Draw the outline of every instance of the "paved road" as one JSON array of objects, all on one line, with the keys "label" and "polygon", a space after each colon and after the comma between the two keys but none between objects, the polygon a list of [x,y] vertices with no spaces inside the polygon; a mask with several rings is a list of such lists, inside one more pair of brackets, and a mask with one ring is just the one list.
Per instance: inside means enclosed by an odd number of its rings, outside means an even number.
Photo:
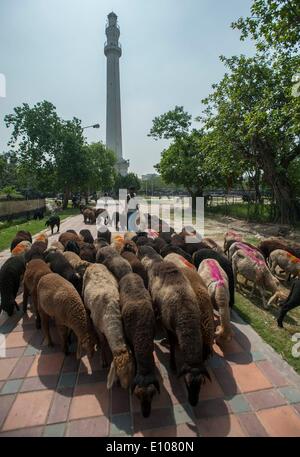
[{"label": "paved road", "polygon": [[[232,319],[234,339],[223,347],[215,346],[215,354],[209,362],[209,370],[212,380],[203,386],[197,408],[189,406],[183,381],[169,372],[168,365],[169,355],[167,349],[160,344],[160,338],[155,341],[155,360],[157,373],[161,386],[161,393],[153,400],[153,409],[150,418],[144,419],[141,415],[138,402],[127,392],[115,385],[109,393],[106,388],[107,371],[102,369],[100,352],[95,353],[91,366],[86,356],[78,363],[73,355],[66,357],[61,353],[54,327],[52,331],[58,344],[53,348],[44,347],[42,332],[35,329],[32,315],[24,316],[20,312],[0,325],[0,331],[5,337],[7,347],[5,357],[0,358],[0,436],[172,436],[300,436],[300,378],[259,336],[233,312]],[[81,215],[62,222],[61,231],[71,228],[78,230],[83,227]],[[94,234],[97,228],[89,226]]]}]

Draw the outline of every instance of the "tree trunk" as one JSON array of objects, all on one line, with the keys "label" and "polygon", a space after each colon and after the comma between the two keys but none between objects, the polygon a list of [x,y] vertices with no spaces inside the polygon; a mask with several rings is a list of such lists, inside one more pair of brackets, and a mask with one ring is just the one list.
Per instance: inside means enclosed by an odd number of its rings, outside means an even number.
[{"label": "tree trunk", "polygon": [[69,196],[70,192],[69,189],[65,189],[64,191],[63,198],[63,209],[67,209],[68,205]]},{"label": "tree trunk", "polygon": [[263,168],[266,180],[273,190],[276,204],[276,209],[275,222],[282,224],[291,224],[295,222],[296,214],[296,204],[291,186],[285,173],[276,171],[275,159],[270,148],[266,145],[260,145],[260,149],[262,161],[262,168]]}]

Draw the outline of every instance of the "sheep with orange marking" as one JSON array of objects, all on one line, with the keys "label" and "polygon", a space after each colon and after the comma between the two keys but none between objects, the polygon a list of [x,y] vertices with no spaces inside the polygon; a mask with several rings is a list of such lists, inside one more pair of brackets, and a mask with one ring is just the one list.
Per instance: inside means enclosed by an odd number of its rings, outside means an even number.
[{"label": "sheep with orange marking", "polygon": [[207,288],[213,305],[219,312],[221,325],[216,329],[216,338],[221,340],[230,341],[232,337],[232,331],[230,321],[230,310],[229,303],[230,299],[228,279],[227,275],[218,262],[214,259],[204,259],[201,263],[198,269],[198,273],[203,280]]},{"label": "sheep with orange marking", "polygon": [[270,253],[269,260],[271,272],[275,275],[276,273],[276,267],[279,266],[286,274],[286,281],[290,274],[300,277],[300,259],[294,256],[288,252],[280,249],[276,249]]},{"label": "sheep with orange marking", "polygon": [[180,268],[187,268],[195,271],[196,269],[194,265],[186,260],[184,257],[176,253],[170,253],[164,257],[164,261],[171,262],[172,262]]},{"label": "sheep with orange marking", "polygon": [[32,245],[29,241],[25,240],[23,240],[17,244],[11,252],[11,256],[16,256],[24,254],[30,250]]}]

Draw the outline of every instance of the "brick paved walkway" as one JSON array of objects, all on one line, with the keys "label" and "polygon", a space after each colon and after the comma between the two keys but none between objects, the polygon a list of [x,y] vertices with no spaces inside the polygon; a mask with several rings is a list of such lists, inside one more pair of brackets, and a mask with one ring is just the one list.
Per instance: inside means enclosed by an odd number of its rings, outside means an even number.
[{"label": "brick paved walkway", "polygon": [[[0,436],[151,436],[155,437],[166,436],[300,436],[300,377],[247,325],[233,312],[232,317],[235,336],[231,343],[222,348],[215,346],[215,354],[208,364],[213,383],[206,383],[202,389],[199,404],[194,409],[188,404],[184,383],[168,371],[168,350],[156,341],[155,346],[155,356],[157,371],[161,386],[161,394],[154,399],[151,417],[145,420],[141,415],[138,402],[128,393],[115,385],[110,393],[106,388],[107,371],[102,369],[100,353],[95,353],[91,367],[86,357],[78,363],[73,355],[66,357],[60,351],[57,335],[55,348],[44,347],[41,331],[35,329],[32,315],[23,316],[21,312],[6,320],[2,315],[0,331],[6,338],[6,357],[0,359]],[[82,215],[63,221],[61,231],[71,228],[78,230],[82,227]],[[97,231],[93,225],[93,235]]]}]

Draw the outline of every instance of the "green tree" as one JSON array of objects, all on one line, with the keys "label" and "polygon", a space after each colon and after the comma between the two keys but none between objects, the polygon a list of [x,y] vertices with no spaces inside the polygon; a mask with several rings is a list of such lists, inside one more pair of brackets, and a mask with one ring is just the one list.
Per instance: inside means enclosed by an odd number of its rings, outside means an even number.
[{"label": "green tree", "polygon": [[119,174],[116,177],[114,185],[114,191],[117,196],[119,192],[119,189],[129,189],[130,187],[134,187],[137,193],[141,188],[141,184],[140,180],[137,175],[131,172],[132,173],[128,173],[125,177]]},{"label": "green tree", "polygon": [[99,190],[106,191],[113,188],[116,173],[114,166],[116,162],[116,158],[114,153],[106,148],[101,142],[97,142],[85,146],[83,152],[86,159],[85,165],[86,169],[84,171],[86,178],[81,190],[94,192]]},{"label": "green tree", "polygon": [[249,58],[242,56],[228,59],[221,57],[228,71],[219,84],[215,84],[213,93],[203,101],[206,106],[202,120],[208,135],[212,135],[214,143],[212,155],[216,157],[221,166],[225,164],[234,171],[237,166],[243,171],[259,167],[263,172],[263,178],[273,190],[276,203],[276,221],[283,223],[289,223],[295,220],[297,209],[295,195],[287,171],[288,165],[300,156],[299,127],[300,99],[292,96],[292,76],[299,64],[299,57],[281,56],[271,62],[262,55]]},{"label": "green tree", "polygon": [[241,31],[241,39],[243,40],[250,36],[255,40],[259,50],[264,50],[268,48],[273,48],[281,52],[296,51],[299,49],[300,37],[300,5],[299,0],[253,0],[250,17],[244,18],[240,18],[231,26]]},{"label": "green tree", "polygon": [[192,116],[185,112],[183,106],[175,106],[174,110],[171,110],[164,114],[154,118],[152,127],[148,136],[152,136],[155,140],[162,139],[176,139],[188,134],[191,124],[191,120]]}]

